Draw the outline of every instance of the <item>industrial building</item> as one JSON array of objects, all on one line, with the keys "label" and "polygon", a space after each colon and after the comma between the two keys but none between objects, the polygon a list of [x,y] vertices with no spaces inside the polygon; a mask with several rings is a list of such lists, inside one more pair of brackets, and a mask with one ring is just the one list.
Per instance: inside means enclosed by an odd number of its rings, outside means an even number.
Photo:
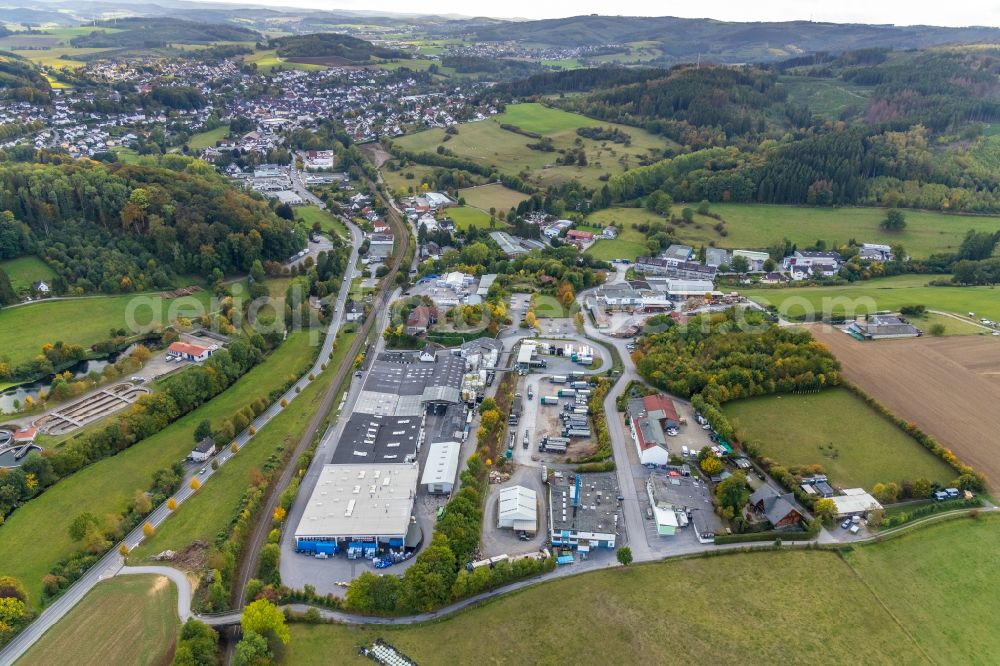
[{"label": "industrial building", "polygon": [[419,542],[419,530],[414,523],[411,534],[411,518],[417,486],[418,470],[417,465],[352,464],[332,464],[324,466],[294,534],[297,552],[332,554],[347,549],[349,556],[373,557],[379,550],[386,548],[399,548]]},{"label": "industrial building", "polygon": [[450,494],[454,490],[459,462],[461,447],[460,442],[454,441],[435,442],[430,445],[426,461],[420,483],[429,494]]},{"label": "industrial building", "polygon": [[534,490],[518,485],[501,489],[498,498],[497,528],[510,528],[516,531],[521,531],[533,533],[537,532],[537,495]]},{"label": "industrial building", "polygon": [[662,536],[672,536],[676,534],[677,529],[693,526],[696,538],[703,543],[710,543],[723,527],[721,520],[715,513],[709,486],[698,479],[677,471],[672,471],[666,474],[659,473],[651,474],[646,483],[646,488],[658,534]]},{"label": "industrial building", "polygon": [[415,461],[423,441],[423,415],[416,415],[403,417],[377,414],[353,413],[347,422],[332,458],[331,462],[348,464],[361,463],[385,463],[390,464],[409,463]]},{"label": "industrial building", "polygon": [[378,414],[390,416],[418,416],[431,406],[455,404],[461,401],[460,393],[466,362],[460,356],[447,351],[440,351],[436,354],[423,354],[419,352],[385,352],[378,355],[371,368],[355,407],[356,412],[366,414]]},{"label": "industrial building", "polygon": [[585,480],[577,473],[572,481],[558,480],[550,486],[549,513],[551,542],[555,546],[575,547],[579,552],[587,552],[595,548],[615,548],[618,529],[618,489],[614,473],[595,473],[586,475]]}]

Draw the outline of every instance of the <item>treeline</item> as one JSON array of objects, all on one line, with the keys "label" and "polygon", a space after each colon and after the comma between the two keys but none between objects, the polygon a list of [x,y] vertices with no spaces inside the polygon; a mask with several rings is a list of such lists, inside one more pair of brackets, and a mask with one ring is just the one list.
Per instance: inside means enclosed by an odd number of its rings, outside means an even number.
[{"label": "treeline", "polygon": [[208,165],[179,155],[165,155],[157,167],[66,160],[47,164],[12,163],[0,166],[0,209],[12,214],[0,216],[0,257],[12,257],[34,252],[46,260],[59,276],[54,285],[57,292],[85,293],[98,290],[109,294],[170,286],[178,274],[195,274],[215,280],[228,273],[247,273],[255,260],[282,261],[306,244],[304,234],[294,223],[278,218],[265,202],[233,188]]},{"label": "treeline", "polygon": [[577,134],[582,137],[598,141],[608,141],[630,145],[631,141],[631,136],[627,133],[616,127],[581,127],[576,130]]},{"label": "treeline", "polygon": [[163,429],[172,422],[195,409],[223,391],[260,361],[268,349],[262,336],[235,338],[226,348],[218,351],[203,363],[192,367],[165,381],[161,391],[142,396],[128,412],[114,418],[111,424],[71,440],[57,450],[49,450],[43,455],[31,453],[22,466],[8,471],[0,481],[0,517],[6,517],[19,506],[30,500],[61,479],[93,463],[116,454]]},{"label": "treeline", "polygon": [[669,74],[669,69],[637,69],[608,66],[597,68],[585,68],[539,74],[523,79],[502,83],[483,92],[480,97],[484,99],[492,99],[505,100],[511,98],[519,98],[565,92],[579,92],[621,85],[626,85],[663,77]]}]

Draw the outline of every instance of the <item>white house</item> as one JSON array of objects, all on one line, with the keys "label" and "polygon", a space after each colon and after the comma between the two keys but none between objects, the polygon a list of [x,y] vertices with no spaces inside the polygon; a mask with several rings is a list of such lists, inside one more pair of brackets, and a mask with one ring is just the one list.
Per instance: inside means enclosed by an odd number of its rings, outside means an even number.
[{"label": "white house", "polygon": [[217,452],[215,441],[210,437],[206,437],[199,442],[191,452],[189,455],[189,459],[195,462],[205,462]]},{"label": "white house", "polygon": [[534,490],[522,486],[516,485],[501,490],[498,499],[498,517],[497,524],[498,528],[511,528],[518,531],[537,532],[537,496]]}]

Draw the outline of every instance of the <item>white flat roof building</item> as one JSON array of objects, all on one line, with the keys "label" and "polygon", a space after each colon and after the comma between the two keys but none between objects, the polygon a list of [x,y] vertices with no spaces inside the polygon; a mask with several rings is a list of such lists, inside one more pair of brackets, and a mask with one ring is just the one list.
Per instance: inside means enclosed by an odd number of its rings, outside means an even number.
[{"label": "white flat roof building", "polygon": [[831,497],[836,506],[838,518],[867,514],[869,511],[874,510],[882,509],[882,505],[872,496],[862,488],[856,488],[852,489],[844,489],[843,495]]},{"label": "white flat roof building", "polygon": [[454,441],[432,443],[429,448],[427,457],[420,483],[426,487],[427,492],[441,494],[451,493],[454,488],[460,456],[461,443]]},{"label": "white flat roof building", "polygon": [[404,539],[409,529],[417,486],[418,468],[415,464],[329,464],[324,466],[295,532],[296,543],[303,540],[320,541],[364,540],[387,541]]},{"label": "white flat roof building", "polygon": [[537,531],[537,496],[534,490],[518,485],[501,489],[498,498],[498,528],[510,528],[521,531],[533,532]]}]

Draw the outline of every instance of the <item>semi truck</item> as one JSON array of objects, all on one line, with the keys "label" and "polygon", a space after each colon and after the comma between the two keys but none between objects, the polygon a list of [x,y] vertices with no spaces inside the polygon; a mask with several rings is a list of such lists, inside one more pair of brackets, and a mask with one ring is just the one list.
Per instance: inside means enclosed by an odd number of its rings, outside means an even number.
[{"label": "semi truck", "polygon": [[557,396],[541,396],[540,403],[544,405],[557,405],[559,401]]}]

